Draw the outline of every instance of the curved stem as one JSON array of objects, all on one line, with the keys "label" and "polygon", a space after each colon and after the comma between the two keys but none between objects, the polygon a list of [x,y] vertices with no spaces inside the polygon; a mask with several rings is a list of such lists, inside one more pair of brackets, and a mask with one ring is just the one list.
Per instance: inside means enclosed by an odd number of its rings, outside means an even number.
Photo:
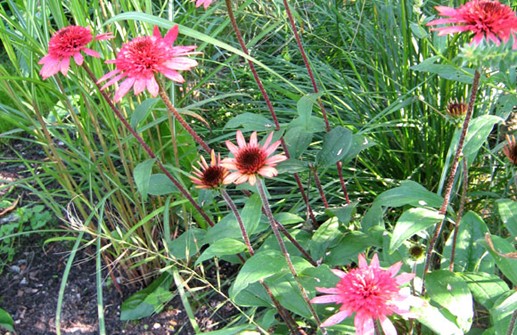
[{"label": "curved stem", "polygon": [[[461,157],[466,136],[469,124],[472,117],[474,104],[476,99],[479,86],[480,73],[477,69],[474,74],[473,82],[471,90],[471,94],[465,118],[460,135],[457,148],[451,167],[445,190],[444,200],[439,211],[440,214],[444,215],[444,219],[437,225],[429,243],[427,250],[423,276],[425,276],[429,269],[434,248],[442,228],[445,221],[445,216],[450,200],[460,157]],[[425,291],[425,286],[422,290]]]},{"label": "curved stem", "polygon": [[320,195],[320,197],[324,205],[325,209],[328,209],[329,207],[328,201],[327,201],[325,193],[321,184],[321,182],[318,175],[316,167],[314,165],[310,164],[310,170],[313,172],[314,178],[315,183]]},{"label": "curved stem", "polygon": [[323,333],[327,333],[324,329],[320,327],[321,322],[316,312],[312,306],[305,290],[301,284],[297,273],[292,262],[290,255],[282,238],[280,234],[276,220],[275,220],[269,204],[269,202],[266,194],[265,187],[262,180],[257,180],[257,188],[263,204],[263,208],[265,212],[271,227],[274,235],[279,245],[281,251],[284,256],[287,263],[289,269],[294,279],[297,284],[302,296],[315,320],[317,327],[321,329]]},{"label": "curved stem", "polygon": [[[260,78],[252,61],[246,60],[249,67],[263,97],[269,110],[274,123],[276,131],[280,130],[280,125],[275,111],[268,94]],[[249,52],[236,21],[231,2],[231,0],[225,0],[226,5],[231,24],[243,53],[249,56]],[[310,217],[310,218],[315,226],[317,222],[310,204],[309,199],[305,192],[303,184],[298,173],[294,173],[293,175],[297,184]],[[287,158],[291,158],[285,142],[282,137],[281,144]]]},{"label": "curved stem", "polygon": [[185,120],[177,110],[172,103],[163,87],[163,86],[159,80],[157,80],[159,88],[159,94],[162,100],[165,104],[167,108],[175,117],[178,121],[183,127],[192,137],[207,153],[211,153],[211,149],[208,145],[197,133]]},{"label": "curved stem", "polygon": [[161,161],[145,141],[128,122],[117,107],[114,104],[112,100],[105,91],[103,91],[97,81],[97,79],[94,74],[85,62],[83,62],[82,66],[96,86],[103,97],[117,117],[121,121],[124,126],[133,136],[139,143],[146,152],[148,156],[155,160],[159,168],[193,206],[198,212],[207,222],[210,226],[214,226],[213,221],[197,203],[183,186],[165,167]]}]

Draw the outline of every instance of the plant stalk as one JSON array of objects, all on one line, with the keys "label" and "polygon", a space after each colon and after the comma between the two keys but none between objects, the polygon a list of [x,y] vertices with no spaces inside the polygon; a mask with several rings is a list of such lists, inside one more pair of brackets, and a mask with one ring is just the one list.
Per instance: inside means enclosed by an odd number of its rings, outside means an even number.
[{"label": "plant stalk", "polygon": [[269,201],[267,197],[265,187],[262,180],[258,180],[256,184],[260,196],[263,204],[263,208],[265,212],[271,227],[274,235],[277,240],[281,251],[284,256],[287,263],[289,269],[293,277],[297,284],[302,296],[315,320],[318,328],[326,335],[326,331],[320,327],[321,322],[309,299],[305,290],[301,284],[297,273],[292,262],[290,255],[283,240],[278,228],[276,220],[275,220],[269,204]]},{"label": "plant stalk", "polygon": [[457,239],[460,225],[463,215],[465,207],[467,190],[468,188],[468,169],[466,159],[462,159],[463,177],[463,181],[462,190],[460,202],[460,207],[459,207],[453,234],[453,239],[451,251],[449,271],[454,272],[454,265],[456,250]]},{"label": "plant stalk", "polygon": [[161,161],[145,141],[128,122],[117,107],[116,107],[111,99],[106,92],[101,89],[94,74],[85,62],[83,62],[82,66],[96,86],[103,97],[117,117],[138,142],[150,157],[155,160],[159,168],[178,189],[182,194],[194,207],[210,226],[214,226],[214,222],[212,220],[206,213],[197,203],[182,185],[165,167]]},{"label": "plant stalk", "polygon": [[[269,110],[274,122],[276,131],[280,131],[280,125],[275,111],[268,94],[260,78],[252,61],[250,60],[246,60],[249,67],[263,97]],[[231,24],[243,53],[249,56],[249,52],[243,38],[235,18],[231,2],[231,0],[225,0],[226,5]],[[313,224],[316,226],[317,222],[305,190],[298,173],[293,174],[301,195]],[[282,137],[281,144],[287,158],[291,158],[285,142]]]},{"label": "plant stalk", "polygon": [[[460,157],[461,157],[466,136],[469,124],[472,117],[474,105],[476,99],[479,86],[480,72],[476,69],[474,76],[471,90],[471,94],[464,122],[463,123],[457,148],[451,167],[445,190],[444,200],[439,211],[444,217],[436,227],[434,232],[429,242],[429,245],[426,252],[426,257],[423,276],[429,271],[432,256],[435,245],[440,234],[444,223],[446,219],[445,215],[449,204]],[[425,286],[423,289],[423,294],[425,291]]]}]

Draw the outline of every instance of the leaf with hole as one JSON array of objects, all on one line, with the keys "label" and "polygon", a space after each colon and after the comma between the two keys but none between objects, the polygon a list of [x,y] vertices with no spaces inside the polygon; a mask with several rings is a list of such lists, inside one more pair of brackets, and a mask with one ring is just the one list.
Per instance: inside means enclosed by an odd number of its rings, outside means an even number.
[{"label": "leaf with hole", "polygon": [[464,332],[468,332],[472,324],[474,313],[472,295],[467,284],[460,275],[446,270],[439,270],[429,273],[426,277],[426,286],[428,294],[432,301],[440,306],[455,317],[455,322]]},{"label": "leaf with hole", "polygon": [[316,161],[318,166],[324,167],[328,167],[336,163],[340,160],[347,155],[353,141],[353,136],[352,132],[348,129],[341,127],[336,127],[329,132],[325,134],[322,148],[318,153],[316,157]]}]

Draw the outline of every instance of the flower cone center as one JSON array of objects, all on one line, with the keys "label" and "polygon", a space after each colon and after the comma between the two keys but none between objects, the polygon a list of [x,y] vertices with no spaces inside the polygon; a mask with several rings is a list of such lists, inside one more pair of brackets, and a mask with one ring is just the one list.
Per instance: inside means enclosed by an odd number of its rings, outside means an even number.
[{"label": "flower cone center", "polygon": [[267,154],[259,147],[248,147],[239,152],[239,153],[235,159],[236,161],[236,165],[239,171],[244,174],[254,174],[258,172],[265,164],[267,158]]}]

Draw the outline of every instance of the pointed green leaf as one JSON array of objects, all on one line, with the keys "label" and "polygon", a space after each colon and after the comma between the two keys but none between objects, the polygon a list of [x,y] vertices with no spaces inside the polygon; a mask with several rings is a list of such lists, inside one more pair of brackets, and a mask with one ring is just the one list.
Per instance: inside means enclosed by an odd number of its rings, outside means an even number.
[{"label": "pointed green leaf", "polygon": [[368,247],[372,247],[372,240],[370,236],[366,234],[359,232],[354,231],[345,235],[335,246],[330,247],[325,257],[325,263],[330,266],[344,265],[348,264],[352,261],[357,261],[357,254],[364,251]]},{"label": "pointed green leaf", "polygon": [[443,314],[443,309],[438,308],[427,303],[421,308],[419,308],[414,312],[418,315],[417,320],[431,330],[436,334],[459,335],[464,335],[464,333],[456,324]]},{"label": "pointed green leaf", "polygon": [[251,284],[278,274],[287,269],[287,265],[283,255],[279,251],[273,250],[268,250],[257,253],[247,260],[241,269],[229,291],[230,297],[233,299],[243,290]]},{"label": "pointed green leaf", "polygon": [[493,115],[481,115],[471,120],[466,137],[465,138],[463,153],[465,157],[467,157],[469,165],[472,163],[477,155],[477,153],[481,147],[486,141],[492,130],[495,124],[497,124],[503,121],[503,119],[497,116]]},{"label": "pointed green leaf", "polygon": [[256,131],[265,130],[270,131],[275,129],[275,126],[273,122],[267,118],[259,114],[244,112],[246,113],[239,114],[228,121],[224,127],[225,129],[229,128],[232,129],[241,128],[248,131]]},{"label": "pointed green leaf", "polygon": [[151,176],[152,172],[152,168],[155,162],[155,159],[150,159],[140,163],[134,168],[133,175],[137,189],[141,195],[144,203],[147,199],[149,187],[149,183]]},{"label": "pointed green leaf", "polygon": [[199,252],[204,243],[202,242],[205,235],[206,231],[201,229],[192,227],[190,228],[178,237],[169,243],[169,248],[170,256],[177,260],[181,260],[188,259]]},{"label": "pointed green leaf", "polygon": [[130,123],[132,127],[136,129],[139,123],[145,119],[153,109],[154,105],[161,100],[158,98],[151,98],[144,100],[142,103],[137,106],[131,114],[131,118]]},{"label": "pointed green leaf", "polygon": [[225,239],[218,240],[207,248],[200,256],[195,263],[195,266],[206,260],[210,259],[214,257],[219,257],[229,255],[235,255],[242,252],[247,250],[247,246],[243,242],[233,239],[227,238],[223,238]]},{"label": "pointed green leaf", "polygon": [[0,309],[0,328],[3,328],[11,332],[14,332],[14,322],[11,316],[8,312],[1,308]]},{"label": "pointed green leaf", "polygon": [[442,197],[434,193],[429,191],[418,183],[407,180],[401,182],[400,186],[381,193],[374,201],[370,209],[367,211],[362,220],[363,229],[368,229],[377,225],[383,225],[383,207],[399,207],[409,205],[416,207],[419,206],[427,206],[436,208],[440,207],[443,201]]},{"label": "pointed green leaf", "polygon": [[508,231],[510,232],[511,236],[517,236],[517,202],[509,199],[501,199],[496,201],[498,213],[503,223]]},{"label": "pointed green leaf", "polygon": [[465,332],[469,330],[472,324],[474,314],[472,296],[465,281],[464,281],[460,275],[444,270],[439,270],[429,273],[426,277],[426,286],[429,297],[436,303],[447,310],[448,312],[456,317],[455,323]]},{"label": "pointed green leaf", "polygon": [[490,309],[490,315],[497,335],[515,334],[516,329],[516,325],[514,325],[513,331],[509,331],[510,323],[513,314],[517,309],[517,291],[511,290],[502,295],[499,299],[496,300],[492,309]]},{"label": "pointed green leaf", "polygon": [[480,242],[490,253],[494,259],[497,266],[502,273],[512,282],[514,286],[517,286],[517,259],[501,256],[508,253],[515,253],[515,248],[513,244],[502,238],[498,236],[492,235],[491,240],[493,244],[494,250],[489,246],[486,240],[480,241]]},{"label": "pointed green leaf", "polygon": [[167,303],[173,298],[173,294],[169,290],[172,283],[172,276],[168,273],[163,273],[160,277],[156,279],[146,288],[132,295],[122,303],[120,319],[124,321],[131,320],[135,320],[150,316],[161,311],[165,305]]},{"label": "pointed green leaf", "polygon": [[509,291],[508,285],[501,279],[497,276],[481,272],[467,272],[463,273],[457,273],[463,278],[476,301],[488,309],[492,308],[495,301],[497,299],[505,292]]},{"label": "pointed green leaf", "polygon": [[313,132],[305,130],[303,127],[293,127],[288,129],[284,136],[284,141],[287,146],[290,157],[298,158],[304,153],[311,143],[313,136]]},{"label": "pointed green leaf", "polygon": [[395,251],[402,243],[415,234],[424,230],[436,224],[442,220],[444,216],[436,210],[432,210],[425,208],[411,208],[403,213],[397,222],[395,228],[394,228],[390,245],[390,252]]},{"label": "pointed green leaf", "polygon": [[154,174],[150,176],[149,181],[148,194],[155,195],[157,196],[170,194],[178,191],[176,187],[172,181],[164,174],[158,173],[159,174]]},{"label": "pointed green leaf", "polygon": [[[468,211],[463,217],[460,223],[459,229],[456,242],[456,246],[454,268],[454,272],[477,271],[492,271],[494,266],[493,258],[486,254],[485,247],[476,241],[483,239],[488,229],[482,218],[474,212]],[[442,258],[443,262],[441,266],[444,269],[448,269],[450,262],[450,256],[452,251],[453,235],[451,233],[446,243],[443,254],[446,256]]]},{"label": "pointed green leaf", "polygon": [[341,127],[336,127],[329,132],[325,134],[322,148],[318,153],[316,157],[316,161],[318,165],[324,167],[328,167],[334,164],[340,160],[347,155],[353,141],[352,135],[353,136],[352,132],[348,129]]},{"label": "pointed green leaf", "polygon": [[433,73],[445,79],[451,80],[463,83],[471,84],[473,80],[473,69],[468,69],[460,68],[456,66],[447,64],[440,64],[435,62],[440,58],[437,55],[432,57],[428,58],[419,64],[413,66],[409,69],[416,71]]}]

